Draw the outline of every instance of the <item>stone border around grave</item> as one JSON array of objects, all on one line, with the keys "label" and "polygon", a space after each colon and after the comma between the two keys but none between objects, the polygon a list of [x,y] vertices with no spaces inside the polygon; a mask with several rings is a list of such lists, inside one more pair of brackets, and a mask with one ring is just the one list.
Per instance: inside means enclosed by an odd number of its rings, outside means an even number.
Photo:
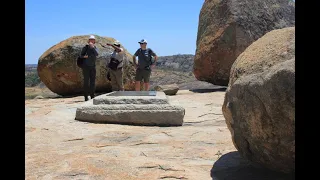
[{"label": "stone border around grave", "polygon": [[[108,95],[112,94],[113,92],[95,97],[93,100],[93,104],[95,105],[108,104],[167,104],[169,103],[165,93],[164,92],[156,91],[156,96],[109,96]],[[106,97],[107,95],[108,97],[107,99]]]},{"label": "stone border around grave", "polygon": [[93,105],[91,100],[82,106],[77,109],[75,119],[81,121],[100,123],[112,123],[123,124],[138,125],[161,126],[182,126],[185,113],[185,109],[183,107],[170,105],[171,104],[126,104],[104,105]]}]

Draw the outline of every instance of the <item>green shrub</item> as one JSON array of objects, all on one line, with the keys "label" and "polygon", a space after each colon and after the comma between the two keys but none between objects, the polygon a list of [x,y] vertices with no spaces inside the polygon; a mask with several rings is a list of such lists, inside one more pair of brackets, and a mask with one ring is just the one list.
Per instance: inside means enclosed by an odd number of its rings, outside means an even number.
[{"label": "green shrub", "polygon": [[37,85],[41,82],[39,77],[37,73],[35,72],[31,72],[26,74],[25,75],[25,87],[33,87]]}]

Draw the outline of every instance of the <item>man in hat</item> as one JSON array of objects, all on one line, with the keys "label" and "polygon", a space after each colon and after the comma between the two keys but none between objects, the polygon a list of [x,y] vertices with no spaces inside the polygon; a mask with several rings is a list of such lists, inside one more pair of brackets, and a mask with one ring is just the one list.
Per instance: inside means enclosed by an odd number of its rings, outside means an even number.
[{"label": "man in hat", "polygon": [[[147,47],[147,41],[144,39],[138,42],[140,44],[140,48],[134,53],[133,58],[133,62],[136,68],[135,85],[135,89],[136,91],[140,91],[140,83],[143,79],[144,85],[144,89],[145,91],[149,91],[150,84],[149,83],[151,72],[151,68],[152,70],[155,66],[156,62],[158,58],[156,54],[152,49],[148,48]],[[138,63],[136,63],[136,58],[138,55]],[[152,57],[154,57],[154,61],[152,61]]]},{"label": "man in hat", "polygon": [[82,69],[84,80],[84,85],[83,83],[85,101],[89,101],[88,97],[89,93],[92,100],[95,96],[94,94],[95,90],[96,68],[95,66],[96,58],[98,55],[98,50],[96,46],[95,45],[95,38],[92,34],[89,38],[88,43],[85,47],[82,48],[81,55],[82,58],[85,58]]},{"label": "man in hat", "polygon": [[[123,69],[124,53],[123,48],[119,47],[121,46],[119,41],[116,41],[112,44],[107,43],[106,45],[114,48],[114,50],[111,54],[111,58],[109,59],[107,59],[107,66],[109,70],[111,83],[112,89],[112,91],[122,91],[124,90],[123,81]],[[107,47],[105,46],[101,44],[102,47]]]}]

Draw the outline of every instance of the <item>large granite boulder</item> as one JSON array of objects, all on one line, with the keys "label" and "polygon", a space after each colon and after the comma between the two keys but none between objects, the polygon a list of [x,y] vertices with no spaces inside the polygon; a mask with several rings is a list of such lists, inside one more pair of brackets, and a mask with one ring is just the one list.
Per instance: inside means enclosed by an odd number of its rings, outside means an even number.
[{"label": "large granite boulder", "polygon": [[273,170],[289,173],[295,172],[295,28],[291,27],[272,31],[268,33],[248,47],[237,59],[232,66],[230,76],[230,81],[225,96],[224,103],[222,109],[228,127],[232,135],[233,143],[241,155],[255,163],[262,165]]},{"label": "large granite boulder", "polygon": [[[79,94],[83,92],[83,79],[82,70],[76,64],[76,59],[80,53],[83,46],[87,43],[89,35],[83,36],[74,36],[63,41],[53,46],[45,52],[42,55],[39,59],[38,64],[38,74],[41,80],[51,91],[60,95],[72,95]],[[113,43],[115,39],[107,37],[102,37],[95,34],[96,40],[96,45],[99,50],[99,55],[96,62],[96,92],[111,92],[111,85],[107,78],[106,65],[106,59],[110,58],[110,54],[114,49],[111,47],[103,48],[99,43],[105,44],[106,43]],[[134,90],[134,76],[135,72],[132,63],[132,55],[123,47],[125,51],[125,58],[126,62],[124,68],[124,85],[126,90]]]},{"label": "large granite boulder", "polygon": [[271,30],[294,26],[295,22],[295,10],[294,3],[290,2],[287,0],[255,0],[251,1],[235,0],[205,0],[200,13],[198,29],[196,55],[195,55],[193,71],[195,76],[198,80],[205,81],[217,85],[226,86],[229,80],[230,68],[238,56],[253,42]]}]

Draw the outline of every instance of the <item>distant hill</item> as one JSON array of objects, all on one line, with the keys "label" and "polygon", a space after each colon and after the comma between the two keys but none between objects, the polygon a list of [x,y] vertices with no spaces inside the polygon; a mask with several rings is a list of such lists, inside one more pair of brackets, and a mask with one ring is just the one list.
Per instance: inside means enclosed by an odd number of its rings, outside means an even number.
[{"label": "distant hill", "polygon": [[[196,80],[192,72],[193,69],[194,55],[188,54],[176,54],[178,55],[166,56],[160,56],[157,62],[156,68],[153,71],[150,80],[150,84],[151,88],[157,85],[171,84],[174,83],[178,84],[181,89],[201,88],[203,86],[205,89],[214,85]],[[38,86],[36,87],[44,88],[45,86],[40,80],[37,74],[37,64],[25,64],[25,87],[33,87]]]},{"label": "distant hill", "polygon": [[25,72],[32,72],[37,71],[37,64],[25,64]]},{"label": "distant hill", "polygon": [[[156,69],[157,69],[154,74],[155,76],[155,81],[152,81],[152,84],[158,84],[171,83],[175,82],[179,84],[180,83],[184,83],[188,81],[190,79],[195,80],[192,73],[193,65],[194,55],[188,54],[176,54],[178,55],[166,56],[159,56],[159,58],[156,65]],[[25,64],[25,87],[32,87],[37,85],[41,82],[37,74],[37,64]],[[161,75],[161,78],[157,78],[157,76],[160,77]]]},{"label": "distant hill", "polygon": [[[159,58],[156,65],[157,65],[157,67],[161,69],[174,70],[186,72],[192,72],[193,68],[194,59],[194,55],[190,54],[176,54],[178,55],[164,56],[159,56]],[[37,69],[37,64],[25,64],[25,67],[26,71],[33,71]]]},{"label": "distant hill", "polygon": [[193,70],[194,59],[194,55],[188,54],[176,54],[178,55],[166,56],[159,56],[159,58],[156,65],[157,65],[158,68],[163,69],[179,71],[186,72],[192,72]]},{"label": "distant hill", "polygon": [[37,64],[25,64],[26,67],[37,67]]}]

